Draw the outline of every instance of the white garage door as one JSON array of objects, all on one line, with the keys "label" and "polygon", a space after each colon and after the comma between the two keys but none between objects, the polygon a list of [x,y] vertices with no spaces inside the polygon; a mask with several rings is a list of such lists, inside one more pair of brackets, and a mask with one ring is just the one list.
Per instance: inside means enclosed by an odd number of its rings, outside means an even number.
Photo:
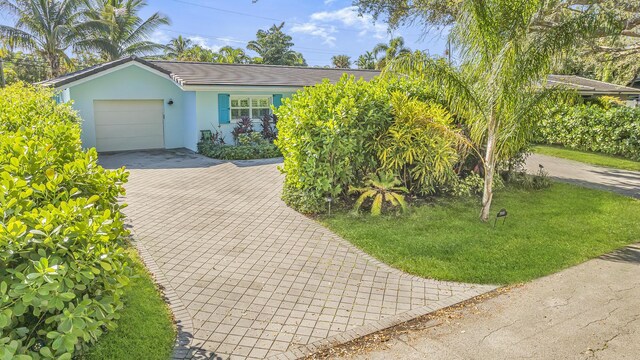
[{"label": "white garage door", "polygon": [[94,105],[94,118],[96,129],[96,147],[99,152],[164,148],[163,119],[163,100],[95,100]]}]

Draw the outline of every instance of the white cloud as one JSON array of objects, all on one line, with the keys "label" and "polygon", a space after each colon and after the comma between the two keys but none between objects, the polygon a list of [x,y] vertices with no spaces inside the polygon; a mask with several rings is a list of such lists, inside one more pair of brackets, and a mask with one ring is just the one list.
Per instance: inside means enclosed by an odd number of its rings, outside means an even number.
[{"label": "white cloud", "polygon": [[198,45],[202,47],[203,48],[208,49],[213,51],[217,51],[223,46],[217,45],[210,45],[207,39],[203,37],[199,36],[189,36],[188,38],[194,45]]},{"label": "white cloud", "polygon": [[324,4],[327,5],[329,5],[335,2],[337,0],[324,0]]},{"label": "white cloud", "polygon": [[153,32],[149,38],[150,41],[161,44],[166,44],[171,40],[171,36],[169,35],[164,31],[160,29],[158,29]]},{"label": "white cloud", "polygon": [[387,27],[383,24],[375,23],[371,15],[367,14],[360,15],[356,6],[350,6],[334,11],[326,11],[314,13],[310,16],[311,23],[339,23],[348,28],[352,28],[359,31],[358,35],[363,36],[370,34],[379,39],[383,39],[387,37]]},{"label": "white cloud", "polygon": [[335,46],[336,37],[331,34],[336,32],[335,26],[324,26],[309,22],[309,23],[298,24],[294,24],[291,29],[292,32],[306,34],[322,38],[324,44],[331,46]]}]

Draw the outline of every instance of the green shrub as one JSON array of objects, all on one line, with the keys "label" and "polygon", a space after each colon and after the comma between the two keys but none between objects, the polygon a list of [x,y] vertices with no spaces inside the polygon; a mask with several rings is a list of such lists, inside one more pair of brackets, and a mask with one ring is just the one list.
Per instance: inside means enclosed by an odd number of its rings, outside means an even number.
[{"label": "green shrub", "polygon": [[327,204],[339,202],[345,197],[350,187],[361,187],[367,175],[381,171],[399,174],[403,186],[409,187],[413,194],[423,194],[435,192],[443,185],[454,181],[457,176],[453,166],[463,159],[466,152],[461,140],[462,136],[447,111],[435,101],[434,92],[421,81],[413,79],[396,79],[379,78],[368,82],[344,76],[336,85],[326,81],[314,87],[305,88],[286,100],[277,111],[278,121],[278,137],[274,143],[283,151],[284,165],[281,169],[286,175],[282,198],[287,204],[305,213],[325,212]]},{"label": "green shrub", "polygon": [[258,145],[230,145],[207,143],[198,143],[198,152],[203,155],[216,159],[227,160],[243,160],[260,159],[281,157],[282,155],[279,150],[275,145],[269,143]]},{"label": "green shrub", "polygon": [[575,106],[562,106],[557,109],[554,114],[543,121],[539,130],[539,141],[551,144],[559,144],[569,148],[622,156],[632,160],[640,161],[640,109],[621,106],[613,106],[605,108],[597,104],[584,104]]},{"label": "green shrub", "polygon": [[278,138],[274,141],[284,155],[284,165],[282,169],[286,176],[282,198],[290,205],[303,212],[312,213],[324,211],[328,198],[335,199],[344,194],[351,185],[357,185],[367,174],[375,172],[378,165],[375,150],[371,145],[372,140],[378,137],[388,126],[391,120],[391,107],[387,90],[383,83],[377,81],[367,82],[344,75],[335,85],[327,81],[312,87],[308,87],[297,92],[292,98],[284,99],[283,103],[276,112],[278,119]]},{"label": "green shrub", "polygon": [[81,147],[79,119],[68,105],[58,105],[52,100],[53,92],[15,84],[0,91],[0,211],[2,218],[0,225],[0,359],[54,358],[70,359],[77,350],[98,338],[104,331],[114,328],[122,303],[120,298],[129,280],[129,259],[124,249],[128,233],[123,224],[122,206],[117,204],[117,197],[124,193],[122,185],[128,179],[125,170],[108,171],[98,166],[95,148],[84,152]]}]

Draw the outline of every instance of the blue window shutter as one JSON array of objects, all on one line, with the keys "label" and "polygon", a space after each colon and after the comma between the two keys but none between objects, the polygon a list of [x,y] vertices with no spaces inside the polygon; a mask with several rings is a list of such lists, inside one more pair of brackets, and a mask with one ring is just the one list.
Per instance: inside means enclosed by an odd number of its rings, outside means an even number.
[{"label": "blue window shutter", "polygon": [[280,107],[282,103],[282,99],[283,95],[281,94],[273,94],[273,105],[276,109]]},{"label": "blue window shutter", "polygon": [[218,94],[218,106],[219,124],[226,124],[230,123],[230,94]]}]

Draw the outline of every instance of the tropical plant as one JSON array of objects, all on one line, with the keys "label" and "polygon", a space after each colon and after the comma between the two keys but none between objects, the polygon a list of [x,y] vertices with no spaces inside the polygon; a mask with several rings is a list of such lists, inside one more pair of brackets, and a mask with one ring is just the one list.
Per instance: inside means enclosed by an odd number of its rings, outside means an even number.
[{"label": "tropical plant", "polygon": [[[388,63],[400,56],[412,52],[409,48],[405,47],[405,43],[403,37],[395,37],[390,40],[388,44],[384,43],[380,43],[375,46],[373,50],[373,55],[376,59],[376,69],[382,69],[386,67]],[[383,55],[380,58],[379,55]]]},{"label": "tropical plant", "polygon": [[262,128],[261,133],[263,138],[270,142],[272,142],[276,139],[277,135],[276,129],[277,121],[277,116],[274,114],[270,115],[264,115],[262,118]]},{"label": "tropical plant", "polygon": [[115,328],[123,305],[122,296],[131,274],[130,261],[126,251],[128,232],[125,228],[118,197],[124,193],[123,185],[127,179],[127,173],[122,169],[110,171],[98,166],[96,149],[83,151],[80,139],[80,119],[69,104],[55,104],[53,91],[21,85],[12,85],[0,91],[0,189],[0,212],[3,216],[0,226],[0,357],[4,359],[71,359],[106,332]]},{"label": "tropical plant", "polygon": [[178,37],[172,39],[165,47],[165,56],[169,59],[181,59],[184,54],[192,47],[192,40],[179,35]]},{"label": "tropical plant", "polygon": [[347,69],[351,67],[351,61],[349,56],[347,55],[336,55],[331,58],[332,64],[334,68],[342,68]]},{"label": "tropical plant", "polygon": [[295,45],[292,41],[292,37],[286,34],[282,30],[285,24],[284,22],[279,25],[274,25],[266,31],[261,29],[256,33],[256,40],[250,41],[247,45],[247,49],[254,51],[259,54],[262,64],[277,65],[304,66],[306,62],[301,54],[291,49]]},{"label": "tropical plant", "polygon": [[20,52],[12,52],[6,49],[0,48],[0,59],[4,60],[3,70],[6,84],[11,84],[19,81],[23,81],[28,83],[32,83],[44,80],[50,75],[49,66],[36,54],[28,54]]},{"label": "tropical plant", "polygon": [[140,18],[139,13],[148,3],[144,0],[88,0],[90,5],[83,15],[87,20],[83,30],[85,34],[84,39],[76,42],[75,46],[80,49],[96,51],[105,61],[110,61],[133,55],[139,56],[156,54],[165,50],[165,46],[149,40],[150,36],[161,26],[170,24],[169,18],[156,12],[146,19]]},{"label": "tropical plant", "polygon": [[392,207],[399,207],[403,212],[407,210],[407,203],[403,194],[408,192],[406,187],[401,186],[402,182],[397,177],[391,173],[372,174],[365,182],[365,187],[356,188],[352,187],[349,190],[350,193],[361,193],[354,205],[354,211],[359,211],[365,200],[372,199],[371,212],[371,216],[379,216],[387,203]]},{"label": "tropical plant", "polygon": [[547,89],[541,87],[555,58],[574,45],[577,39],[588,36],[598,30],[608,30],[605,25],[612,23],[595,12],[566,12],[561,19],[554,18],[554,25],[548,27],[545,18],[550,2],[539,0],[468,0],[463,3],[451,33],[452,40],[459,50],[463,64],[459,70],[435,60],[420,52],[405,56],[392,63],[392,72],[408,74],[430,80],[442,91],[448,107],[451,111],[466,119],[475,143],[482,144],[484,174],[485,178],[480,219],[488,221],[493,194],[493,180],[498,162],[516,153],[531,140],[534,126],[560,90],[555,88]]},{"label": "tropical plant", "polygon": [[0,0],[0,10],[15,17],[15,26],[0,25],[0,35],[4,42],[8,42],[13,48],[22,48],[33,52],[48,64],[48,75],[55,77],[61,75],[63,66],[72,67],[72,63],[66,51],[77,42],[79,29],[84,29],[85,25],[80,25],[81,11],[84,4],[84,0],[67,0],[55,1],[33,0]]},{"label": "tropical plant", "polygon": [[235,127],[233,128],[232,133],[235,142],[237,143],[239,139],[240,135],[252,133],[254,132],[253,124],[252,119],[248,116],[243,116],[237,123]]},{"label": "tropical plant", "polygon": [[360,55],[355,63],[359,70],[360,69],[375,69],[376,65],[376,59],[373,53],[368,51],[364,54]]},{"label": "tropical plant", "polygon": [[373,143],[380,161],[380,169],[400,175],[403,183],[415,193],[421,194],[434,193],[437,187],[456,181],[457,176],[454,166],[462,160],[471,143],[459,130],[455,130],[452,117],[444,107],[434,102],[425,102],[410,98],[403,92],[396,91],[391,94],[391,105],[393,109],[393,123]]},{"label": "tropical plant", "polygon": [[239,48],[234,48],[230,46],[225,46],[220,49],[214,56],[213,61],[219,63],[235,63],[244,64],[250,62],[250,57],[246,55],[243,49]]},{"label": "tropical plant", "polygon": [[212,50],[203,47],[199,45],[194,45],[182,53],[182,55],[177,59],[183,61],[208,62],[213,62],[216,55]]}]

